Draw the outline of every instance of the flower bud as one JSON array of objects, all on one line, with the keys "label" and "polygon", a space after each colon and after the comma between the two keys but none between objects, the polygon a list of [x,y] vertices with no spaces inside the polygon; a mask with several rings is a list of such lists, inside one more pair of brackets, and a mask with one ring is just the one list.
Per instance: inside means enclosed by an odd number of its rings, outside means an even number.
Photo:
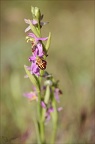
[{"label": "flower bud", "polygon": [[40,9],[37,7],[35,7],[35,17],[39,20],[40,20],[41,14]]},{"label": "flower bud", "polygon": [[31,10],[33,18],[35,18],[35,7],[32,7],[31,5]]},{"label": "flower bud", "polygon": [[39,8],[37,7],[31,7],[31,11],[34,19],[40,20],[41,16],[41,13]]},{"label": "flower bud", "polygon": [[48,86],[52,86],[52,81],[50,80],[46,80],[44,83],[45,86],[50,85]]}]

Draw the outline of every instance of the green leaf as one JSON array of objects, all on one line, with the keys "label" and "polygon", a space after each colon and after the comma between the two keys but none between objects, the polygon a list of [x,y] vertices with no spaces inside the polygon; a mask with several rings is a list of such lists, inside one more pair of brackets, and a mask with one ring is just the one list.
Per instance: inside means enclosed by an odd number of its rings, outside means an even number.
[{"label": "green leaf", "polygon": [[49,34],[47,42],[45,47],[46,49],[47,52],[50,46],[51,38],[51,32],[49,32]]},{"label": "green leaf", "polygon": [[31,10],[32,14],[35,14],[35,7],[31,6]]},{"label": "green leaf", "polygon": [[33,33],[38,37],[40,37],[38,32],[34,25],[32,24],[30,20],[29,19],[30,26]]},{"label": "green leaf", "polygon": [[52,105],[54,110],[51,114],[53,127],[52,132],[51,143],[54,144],[55,143],[56,135],[57,128],[58,122],[58,115],[56,101],[54,97],[54,94],[52,92]]},{"label": "green leaf", "polygon": [[51,91],[52,104],[52,106],[54,110],[51,114],[53,123],[56,123],[58,118],[57,106],[56,101],[54,95],[53,91],[52,93]]},{"label": "green leaf", "polygon": [[33,84],[36,88],[39,93],[40,90],[40,85],[39,80],[36,76],[32,74],[28,71],[26,66],[24,66],[26,72],[29,78]]}]

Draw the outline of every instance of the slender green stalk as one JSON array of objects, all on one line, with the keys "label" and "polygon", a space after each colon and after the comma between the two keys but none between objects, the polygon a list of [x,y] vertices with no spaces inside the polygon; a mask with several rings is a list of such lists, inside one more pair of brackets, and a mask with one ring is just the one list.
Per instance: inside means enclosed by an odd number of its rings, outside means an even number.
[{"label": "slender green stalk", "polygon": [[55,144],[55,141],[57,129],[57,120],[54,124],[53,122],[53,129],[52,133],[51,144]]},{"label": "slender green stalk", "polygon": [[[58,118],[58,114],[57,110],[56,101],[54,97],[54,95],[51,96],[53,96],[52,99],[53,97],[52,101],[52,105],[54,109],[54,111],[55,112],[51,113],[52,117],[53,127],[51,140],[51,144],[54,144],[55,142],[56,135],[57,129]],[[53,94],[53,93],[52,92],[52,94]]]},{"label": "slender green stalk", "polygon": [[[37,109],[38,115],[39,129],[38,128],[41,142],[41,144],[44,144],[45,142],[44,128],[44,122],[42,120],[42,115],[41,117],[42,112],[41,103],[41,87],[40,90],[38,94],[38,104]],[[37,30],[41,38],[41,34],[40,25],[38,21],[38,26]],[[39,77],[39,82],[41,86],[42,77]],[[42,75],[44,73],[42,70],[40,74]],[[38,133],[38,132],[37,131],[37,133]],[[38,140],[39,140],[39,139],[38,138]],[[39,141],[38,142],[39,144]]]},{"label": "slender green stalk", "polygon": [[40,144],[45,144],[45,130],[44,123],[41,119],[40,128],[41,132],[40,130],[41,134],[41,141],[42,143]]},{"label": "slender green stalk", "polygon": [[38,144],[41,144],[41,140],[39,130],[39,126],[36,120],[34,120],[35,127],[36,131]]},{"label": "slender green stalk", "polygon": [[[37,108],[38,116],[39,128],[39,132],[41,143],[42,144],[46,143],[45,142],[45,133],[44,122],[42,120],[42,113],[41,100],[41,91],[40,93],[41,89],[38,94],[38,103]],[[41,77],[40,79],[40,85],[41,83]],[[39,142],[38,141],[38,143],[39,143]]]}]

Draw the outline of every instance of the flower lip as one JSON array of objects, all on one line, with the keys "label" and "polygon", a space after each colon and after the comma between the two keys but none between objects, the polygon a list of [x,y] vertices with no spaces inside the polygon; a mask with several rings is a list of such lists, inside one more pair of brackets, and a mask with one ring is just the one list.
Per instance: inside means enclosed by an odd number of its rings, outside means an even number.
[{"label": "flower lip", "polygon": [[36,63],[41,70],[45,70],[46,68],[47,63],[43,58],[37,57],[36,59]]}]

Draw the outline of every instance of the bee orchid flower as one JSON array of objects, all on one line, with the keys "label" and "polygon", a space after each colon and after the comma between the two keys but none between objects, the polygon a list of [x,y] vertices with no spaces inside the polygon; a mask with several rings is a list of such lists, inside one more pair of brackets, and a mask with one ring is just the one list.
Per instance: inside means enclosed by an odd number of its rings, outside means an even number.
[{"label": "bee orchid flower", "polygon": [[38,37],[33,33],[32,32],[27,34],[29,35],[27,36],[26,37],[27,42],[30,41],[36,44],[40,41],[45,41],[49,38],[48,37],[42,38],[43,37]]},{"label": "bee orchid flower", "polygon": [[32,56],[29,57],[29,61],[31,62],[35,62],[37,57],[43,57],[44,55],[44,53],[43,48],[41,43],[38,43],[35,47],[35,49],[33,53],[32,52]]},{"label": "bee orchid flower", "polygon": [[[37,25],[38,23],[38,21],[34,19],[32,20],[28,19],[24,19],[25,23],[29,25],[25,30],[25,32],[29,32],[27,31],[31,30],[30,24],[30,20],[33,25]],[[40,20],[40,27],[43,28],[41,27],[45,25],[49,23],[47,22],[42,22],[41,20],[43,19],[43,15],[41,15]]]},{"label": "bee orchid flower", "polygon": [[39,66],[42,65],[44,67],[46,67],[46,63],[45,65],[46,61],[45,60],[41,60],[42,57],[43,59],[44,54],[42,44],[40,43],[38,43],[35,48],[34,53],[33,51],[32,56],[29,57],[29,61],[32,62],[31,66],[30,67],[30,71],[31,73],[36,75],[39,76],[40,74],[40,70]]}]

